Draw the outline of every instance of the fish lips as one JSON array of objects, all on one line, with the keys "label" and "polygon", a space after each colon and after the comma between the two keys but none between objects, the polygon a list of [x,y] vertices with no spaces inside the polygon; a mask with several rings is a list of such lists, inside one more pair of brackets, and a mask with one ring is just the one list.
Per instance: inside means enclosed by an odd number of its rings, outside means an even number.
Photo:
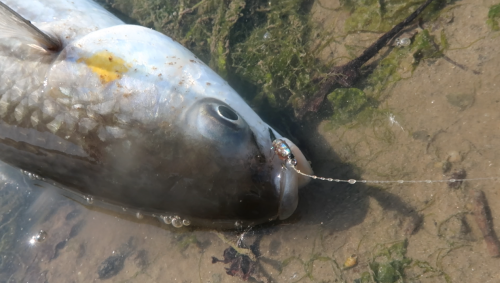
[{"label": "fish lips", "polygon": [[[278,213],[278,218],[281,220],[286,219],[292,215],[298,206],[298,194],[299,188],[303,187],[310,182],[310,178],[299,174],[292,166],[289,162],[283,162],[280,173],[275,177],[275,186],[279,188],[280,196],[280,203]],[[299,148],[287,138],[282,138],[290,148],[297,162],[296,168],[305,174],[312,175],[313,173],[311,166]]]}]

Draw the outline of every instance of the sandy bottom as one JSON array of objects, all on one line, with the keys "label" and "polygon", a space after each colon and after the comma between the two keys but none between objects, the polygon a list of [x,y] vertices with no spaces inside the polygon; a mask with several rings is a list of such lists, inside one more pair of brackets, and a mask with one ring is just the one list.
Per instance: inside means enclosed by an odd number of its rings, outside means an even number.
[{"label": "sandy bottom", "polygon": [[[499,259],[490,256],[473,212],[474,206],[470,196],[477,190],[483,190],[490,207],[494,229],[500,233],[500,195],[497,181],[467,181],[460,188],[451,188],[442,183],[425,184],[355,185],[329,183],[314,181],[301,191],[298,211],[288,221],[249,231],[243,235],[244,244],[255,246],[261,255],[249,281],[280,282],[353,282],[367,272],[379,277],[379,282],[404,282],[396,278],[404,269],[405,282],[497,282],[500,277]],[[368,125],[332,126],[327,120],[294,125],[300,145],[309,155],[316,174],[329,177],[377,180],[407,180],[446,179],[456,170],[465,170],[468,178],[500,176],[500,99],[498,92],[500,81],[500,33],[491,31],[485,24],[489,6],[494,2],[465,0],[448,9],[452,20],[440,21],[434,29],[437,35],[442,29],[446,34],[451,48],[444,53],[450,60],[444,58],[423,61],[413,73],[403,68],[400,72],[404,78],[384,91],[385,100],[380,107],[387,115],[379,115]],[[223,259],[223,251],[229,247],[215,232],[188,228],[177,229],[162,224],[156,219],[138,219],[114,214],[84,206],[32,185],[31,181],[17,171],[4,166],[2,170],[2,197],[0,254],[1,258],[0,282],[88,282],[95,281],[118,282],[239,282],[243,279],[227,275],[223,263],[212,263],[212,256]],[[315,6],[313,10],[326,27],[341,28],[344,13]],[[40,230],[47,232],[45,241],[31,245],[28,240]],[[369,46],[374,35],[359,34],[359,44]],[[354,253],[358,264],[348,270],[343,263]],[[237,233],[224,232],[223,236],[235,243],[241,236]],[[333,44],[330,51],[343,52],[341,47]],[[399,263],[405,264],[403,269],[394,266]],[[467,67],[462,69],[449,60]]]}]

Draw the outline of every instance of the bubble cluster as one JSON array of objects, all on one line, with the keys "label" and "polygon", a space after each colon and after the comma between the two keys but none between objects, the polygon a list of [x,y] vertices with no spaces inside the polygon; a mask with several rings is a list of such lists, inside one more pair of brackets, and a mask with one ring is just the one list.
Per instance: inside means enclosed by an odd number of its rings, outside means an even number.
[{"label": "bubble cluster", "polygon": [[36,234],[32,236],[29,242],[31,243],[29,244],[35,245],[33,244],[44,242],[47,237],[47,233],[43,230],[41,230],[36,233]]},{"label": "bubble cluster", "polygon": [[89,205],[94,203],[94,200],[92,196],[88,195],[83,197],[87,203],[88,205],[89,203]]},{"label": "bubble cluster", "polygon": [[188,226],[191,225],[191,221],[187,219],[183,219],[179,216],[159,216],[160,220],[162,221],[166,224],[171,225],[176,228],[180,228],[184,226]]},{"label": "bubble cluster", "polygon": [[30,172],[22,169],[20,170],[22,174],[26,175],[32,180],[45,180],[45,179],[36,174]]}]

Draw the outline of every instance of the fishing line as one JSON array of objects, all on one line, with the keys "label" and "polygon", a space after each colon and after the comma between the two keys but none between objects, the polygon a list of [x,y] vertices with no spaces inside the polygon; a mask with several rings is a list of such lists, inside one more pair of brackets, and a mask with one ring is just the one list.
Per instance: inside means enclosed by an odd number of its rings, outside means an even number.
[{"label": "fishing line", "polygon": [[348,179],[338,179],[318,176],[316,175],[312,175],[301,172],[297,167],[298,163],[293,154],[289,146],[284,140],[280,139],[275,139],[272,143],[272,148],[271,148],[280,159],[283,160],[300,175],[319,180],[333,182],[354,184],[359,183],[382,184],[392,184],[396,183],[399,184],[422,183],[429,183],[427,184],[436,183],[460,183],[466,181],[474,181],[495,180],[500,179],[500,177],[492,177],[470,178],[455,178],[436,180],[380,180]]}]

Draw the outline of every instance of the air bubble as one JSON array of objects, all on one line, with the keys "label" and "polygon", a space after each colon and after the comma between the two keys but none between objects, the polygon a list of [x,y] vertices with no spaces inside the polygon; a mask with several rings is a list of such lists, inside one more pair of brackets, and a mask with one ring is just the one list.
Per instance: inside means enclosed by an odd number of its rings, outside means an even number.
[{"label": "air bubble", "polygon": [[431,183],[433,182],[430,180],[426,180],[425,182],[430,184]]},{"label": "air bubble", "polygon": [[449,182],[452,183],[456,182],[456,179],[449,179]]},{"label": "air bubble", "polygon": [[191,223],[189,220],[185,219],[182,221],[182,224],[185,226],[189,226]]},{"label": "air bubble", "polygon": [[44,241],[47,237],[47,233],[43,230],[41,230],[31,238],[30,241],[31,244],[40,243]]},{"label": "air bubble", "polygon": [[176,228],[179,228],[183,226],[183,224],[181,218],[178,216],[176,216],[172,218],[172,226]]},{"label": "air bubble", "polygon": [[349,179],[348,182],[350,184],[355,184],[356,182],[356,180],[354,179]]},{"label": "air bubble", "polygon": [[235,223],[235,227],[238,229],[242,228],[243,225],[241,221],[236,221]]},{"label": "air bubble", "polygon": [[137,212],[136,214],[136,218],[139,219],[143,219],[143,214],[141,212]]},{"label": "air bubble", "polygon": [[163,216],[162,219],[165,224],[170,224],[172,223],[172,219],[171,216]]},{"label": "air bubble", "polygon": [[89,204],[93,204],[94,200],[92,196],[87,196],[85,197],[84,197],[87,203]]},{"label": "air bubble", "polygon": [[403,184],[404,182],[404,180],[398,180],[399,185],[400,184]]},{"label": "air bubble", "polygon": [[402,37],[404,38],[398,38],[395,43],[396,43],[396,46],[400,48],[406,47],[410,45],[411,43],[411,39],[406,37]]}]

